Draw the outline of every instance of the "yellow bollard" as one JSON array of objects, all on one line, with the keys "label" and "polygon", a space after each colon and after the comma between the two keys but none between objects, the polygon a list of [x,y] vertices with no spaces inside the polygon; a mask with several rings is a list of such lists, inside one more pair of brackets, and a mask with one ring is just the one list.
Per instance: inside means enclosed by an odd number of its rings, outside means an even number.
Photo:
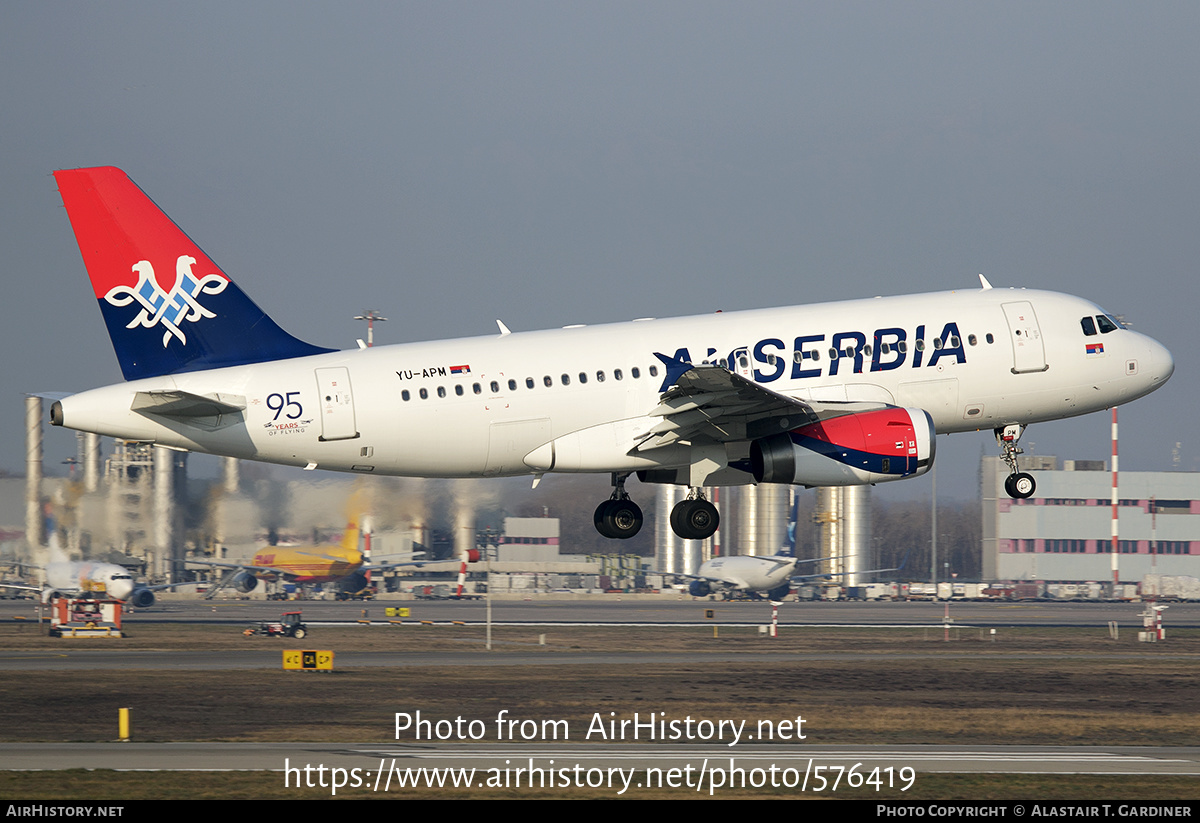
[{"label": "yellow bollard", "polygon": [[118,710],[119,726],[119,740],[122,742],[128,742],[130,738],[130,710],[127,708],[121,708]]}]

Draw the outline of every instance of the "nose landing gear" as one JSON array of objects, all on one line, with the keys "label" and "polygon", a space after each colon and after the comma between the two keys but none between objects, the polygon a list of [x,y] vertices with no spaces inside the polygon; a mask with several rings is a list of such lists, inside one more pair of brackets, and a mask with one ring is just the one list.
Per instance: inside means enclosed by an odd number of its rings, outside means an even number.
[{"label": "nose landing gear", "polygon": [[1010,474],[1005,480],[1004,485],[1006,493],[1013,499],[1025,499],[1033,495],[1036,488],[1036,484],[1033,476],[1027,473],[1018,471],[1017,458],[1024,451],[1017,447],[1017,443],[1026,427],[1022,424],[1010,424],[994,430],[997,441],[1002,450],[1001,458],[1010,469]]}]

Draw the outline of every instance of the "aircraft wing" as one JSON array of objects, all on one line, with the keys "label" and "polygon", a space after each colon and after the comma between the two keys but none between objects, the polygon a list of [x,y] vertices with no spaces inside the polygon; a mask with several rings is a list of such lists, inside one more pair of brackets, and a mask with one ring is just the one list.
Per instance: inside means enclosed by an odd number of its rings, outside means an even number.
[{"label": "aircraft wing", "polygon": [[461,564],[461,558],[453,557],[437,560],[409,560],[386,563],[365,565],[361,567],[361,571],[383,571],[405,567],[420,567],[435,564]]},{"label": "aircraft wing", "polygon": [[[859,574],[863,575],[896,571],[903,570],[912,551],[910,546],[899,567],[870,569],[864,570],[859,570],[852,572],[844,572],[817,574],[797,575],[790,578],[793,582],[819,579],[850,574]],[[797,562],[819,562],[823,560],[837,558],[818,558],[810,560],[803,560]],[[851,555],[843,555],[843,557]]]},{"label": "aircraft wing", "polygon": [[241,563],[225,563],[213,561],[205,561],[188,559],[185,563],[212,567],[275,574],[286,577],[290,577],[296,574],[295,570]]},{"label": "aircraft wing", "polygon": [[667,371],[659,404],[649,415],[662,418],[661,422],[652,427],[636,450],[645,451],[670,445],[680,440],[718,442],[748,440],[798,428],[808,424],[849,414],[886,408],[887,404],[879,402],[823,401],[802,401],[773,391],[726,368],[713,364],[695,365],[655,352]]},{"label": "aircraft wing", "polygon": [[186,581],[182,582],[148,585],[141,585],[137,587],[140,590],[158,591],[173,588],[192,585],[198,585],[205,581]]}]

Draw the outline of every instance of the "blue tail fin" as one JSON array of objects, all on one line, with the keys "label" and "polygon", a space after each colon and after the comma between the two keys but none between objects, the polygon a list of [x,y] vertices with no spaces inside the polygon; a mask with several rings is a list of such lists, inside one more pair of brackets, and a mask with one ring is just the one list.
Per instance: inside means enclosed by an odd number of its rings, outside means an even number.
[{"label": "blue tail fin", "polygon": [[55,176],[125,380],[298,357],[332,351],[305,343],[285,332],[247,297],[121,170],[109,167],[56,171]]}]

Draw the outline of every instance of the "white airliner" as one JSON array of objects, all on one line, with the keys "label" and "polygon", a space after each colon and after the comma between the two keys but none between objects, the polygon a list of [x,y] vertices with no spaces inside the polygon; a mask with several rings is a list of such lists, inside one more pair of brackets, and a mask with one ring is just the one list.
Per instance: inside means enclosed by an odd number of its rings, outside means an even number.
[{"label": "white airliner", "polygon": [[40,592],[42,602],[47,603],[57,597],[89,597],[102,595],[142,608],[151,606],[156,602],[155,591],[189,583],[150,586],[137,583],[131,574],[123,567],[109,563],[69,561],[50,562],[44,567],[45,586],[35,586],[20,584],[0,583],[0,587]]},{"label": "white airliner", "polygon": [[604,536],[624,539],[638,533],[643,513],[625,492],[626,479],[686,485],[690,491],[671,513],[671,525],[682,538],[705,539],[719,526],[716,508],[704,498],[703,487],[768,482],[809,486],[877,483],[925,474],[933,464],[936,434],[993,429],[1011,473],[1006,490],[1017,498],[1033,494],[1033,477],[1016,470],[1017,442],[1026,425],[1102,410],[1147,394],[1167,382],[1175,364],[1162,344],[1129,329],[1089,300],[1045,291],[992,288],[981,275],[979,289],[510,334],[509,330],[474,338],[336,351],[305,344],[277,327],[121,170],[105,167],[54,173],[126,382],[65,397],[51,406],[52,424],[161,446],[316,469],[425,477],[487,477],[569,472],[610,473],[614,492],[596,509],[595,524]]},{"label": "white airliner", "polygon": [[781,601],[790,592],[791,582],[797,567],[796,557],[782,555],[770,556],[737,556],[717,557],[703,563],[694,575],[681,575],[691,579],[688,590],[693,597],[704,597],[715,593],[724,596],[733,591],[750,592],[767,596],[771,601]]},{"label": "white airliner", "polygon": [[[703,563],[694,575],[679,575],[691,580],[688,590],[693,597],[705,597],[715,593],[723,598],[735,591],[763,596],[772,601],[782,601],[789,593],[793,583],[817,580],[829,581],[846,573],[808,574],[797,574],[798,569],[805,564],[824,562],[831,558],[797,559],[791,554],[784,553],[770,556],[735,556],[715,557]],[[899,571],[907,561],[907,554],[900,567],[869,569],[853,572],[864,576],[882,572]]]}]

